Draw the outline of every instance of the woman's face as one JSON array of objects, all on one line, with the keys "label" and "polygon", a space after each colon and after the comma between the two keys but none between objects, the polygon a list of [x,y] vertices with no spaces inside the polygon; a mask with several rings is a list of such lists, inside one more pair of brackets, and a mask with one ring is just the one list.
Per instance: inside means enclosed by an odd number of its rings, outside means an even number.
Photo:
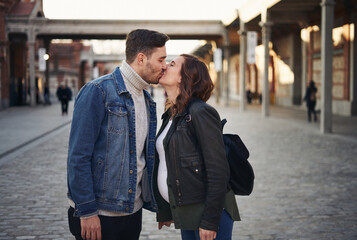
[{"label": "woman's face", "polygon": [[165,72],[161,79],[160,77],[159,84],[162,85],[164,87],[175,87],[173,86],[179,87],[179,83],[181,82],[181,77],[180,70],[181,72],[182,65],[184,62],[184,57],[180,56],[173,60],[168,64],[167,65],[166,71]]}]

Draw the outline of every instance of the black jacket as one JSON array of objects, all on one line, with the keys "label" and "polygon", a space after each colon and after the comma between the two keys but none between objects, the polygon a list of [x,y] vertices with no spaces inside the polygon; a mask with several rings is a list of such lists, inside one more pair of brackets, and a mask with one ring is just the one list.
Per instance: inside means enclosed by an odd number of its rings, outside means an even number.
[{"label": "black jacket", "polygon": [[[201,221],[209,230],[213,226],[218,226],[228,189],[229,173],[229,167],[226,158],[224,145],[222,135],[222,129],[220,117],[216,110],[205,102],[195,100],[181,113],[175,116],[171,126],[164,140],[164,146],[166,157],[168,176],[168,186],[173,192],[175,200],[177,206],[183,206],[191,204],[204,202],[205,207]],[[163,124],[158,134],[164,129],[170,118],[170,110],[163,115]],[[193,124],[194,132],[190,128],[189,124]]]},{"label": "black jacket", "polygon": [[65,88],[59,87],[56,92],[56,94],[59,100],[70,101],[72,98],[72,92],[69,87],[63,87]]}]

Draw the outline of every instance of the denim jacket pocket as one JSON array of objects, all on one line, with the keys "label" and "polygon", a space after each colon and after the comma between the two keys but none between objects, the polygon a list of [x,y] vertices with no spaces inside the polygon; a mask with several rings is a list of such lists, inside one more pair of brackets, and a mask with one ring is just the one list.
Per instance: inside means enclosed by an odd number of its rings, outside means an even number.
[{"label": "denim jacket pocket", "polygon": [[124,133],[128,125],[128,121],[127,116],[128,116],[128,112],[125,106],[122,106],[119,105],[115,106],[108,106],[108,132],[120,135]]}]

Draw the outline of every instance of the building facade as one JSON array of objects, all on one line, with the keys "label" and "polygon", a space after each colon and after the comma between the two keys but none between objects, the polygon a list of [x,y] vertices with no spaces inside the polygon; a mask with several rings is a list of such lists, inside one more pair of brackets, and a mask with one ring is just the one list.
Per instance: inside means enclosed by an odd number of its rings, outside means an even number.
[{"label": "building facade", "polygon": [[[321,109],[322,77],[322,48],[321,1],[317,1],[307,9],[304,1],[276,1],[282,3],[294,3],[292,10],[303,13],[298,19],[293,13],[289,19],[288,12],[282,15],[283,9],[290,9],[289,5],[274,5],[269,7],[271,36],[268,44],[269,60],[268,66],[269,98],[270,104],[292,107],[305,107],[303,100],[307,86],[310,80],[314,80],[318,89],[317,109]],[[336,0],[334,4],[332,35],[332,47],[331,51],[332,57],[332,100],[332,113],[347,116],[357,115],[357,77],[355,73],[356,69],[356,41],[355,37],[356,27],[356,1],[340,1]],[[253,31],[258,33],[258,45],[255,50],[255,64],[249,64],[245,63],[244,92],[250,91],[256,100],[263,92],[264,70],[264,57],[263,34],[261,28],[261,15],[246,21],[246,31]],[[240,65],[241,59],[239,49],[241,43],[233,40],[229,43],[237,49],[232,54],[230,60],[229,86],[232,99],[239,99],[241,92],[240,88],[241,84]],[[227,26],[231,35],[237,35],[241,40],[239,17]]]}]

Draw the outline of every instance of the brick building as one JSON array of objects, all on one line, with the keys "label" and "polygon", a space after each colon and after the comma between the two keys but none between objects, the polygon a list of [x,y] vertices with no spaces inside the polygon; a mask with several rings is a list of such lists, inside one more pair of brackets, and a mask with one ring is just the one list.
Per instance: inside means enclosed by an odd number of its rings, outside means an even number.
[{"label": "brick building", "polygon": [[[28,57],[28,48],[29,44],[27,35],[20,32],[6,35],[6,18],[11,17],[18,19],[31,19],[45,16],[44,15],[42,9],[42,1],[20,0],[11,1],[9,0],[5,0],[0,3],[0,72],[0,85],[1,89],[0,104],[0,109],[16,105],[23,105],[28,103],[28,96],[29,80],[27,71],[29,62]],[[38,47],[44,44],[38,39],[34,44]],[[36,97],[36,98],[38,102],[38,97]],[[36,83],[36,88],[38,87]]]}]

